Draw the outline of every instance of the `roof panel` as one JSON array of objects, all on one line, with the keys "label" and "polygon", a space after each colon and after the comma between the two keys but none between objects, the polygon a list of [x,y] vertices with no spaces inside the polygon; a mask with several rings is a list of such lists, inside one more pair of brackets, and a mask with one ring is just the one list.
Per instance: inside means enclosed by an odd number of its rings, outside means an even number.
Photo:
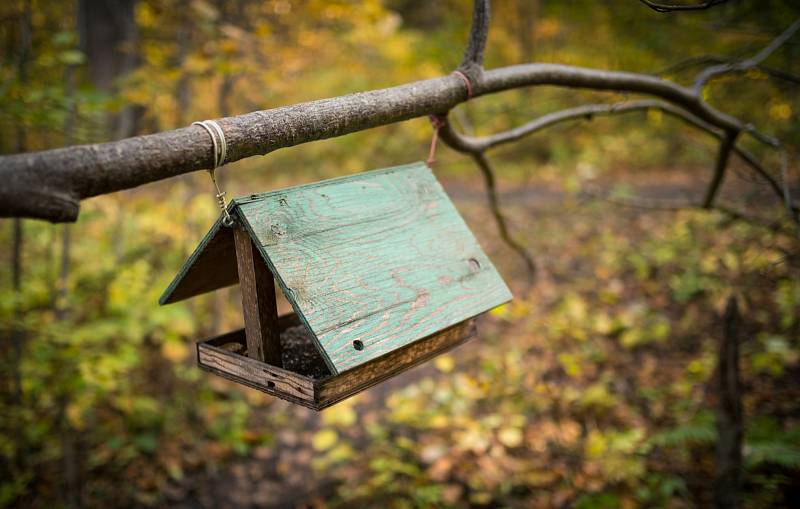
[{"label": "roof panel", "polygon": [[238,275],[234,245],[233,232],[230,228],[222,227],[220,218],[206,235],[189,258],[171,283],[162,295],[159,301],[162,305],[179,301],[238,283]]},{"label": "roof panel", "polygon": [[425,163],[415,164],[369,172],[236,200],[236,206],[295,310],[315,335],[327,359],[337,372],[342,372],[511,300],[510,292]]}]

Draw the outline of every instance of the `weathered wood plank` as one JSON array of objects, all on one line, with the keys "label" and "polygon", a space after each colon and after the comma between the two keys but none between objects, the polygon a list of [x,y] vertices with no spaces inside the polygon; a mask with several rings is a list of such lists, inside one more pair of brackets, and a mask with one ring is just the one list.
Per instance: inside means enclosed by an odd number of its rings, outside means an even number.
[{"label": "weathered wood plank", "polygon": [[198,343],[198,365],[202,368],[225,377],[265,392],[312,408],[316,408],[315,395],[315,390],[312,379],[232,352],[206,343]]},{"label": "weathered wood plank", "polygon": [[239,227],[234,227],[234,238],[247,342],[247,355],[251,358],[263,361],[274,366],[282,366],[281,348],[278,325],[276,297],[273,277],[253,243],[248,233]]},{"label": "weathered wood plank", "polygon": [[[381,357],[371,362],[338,375],[332,375],[324,379],[318,380],[252,359],[239,353],[244,351],[246,343],[245,333],[243,329],[222,335],[197,344],[198,365],[205,370],[289,401],[317,410],[321,410],[414,367],[471,339],[476,336],[475,320],[468,320]],[[280,317],[287,326],[291,326],[292,315]]]},{"label": "weathered wood plank", "polygon": [[287,298],[313,333],[334,373],[341,373],[470,318],[510,300],[510,292],[427,166],[419,163],[258,195],[235,201],[246,225],[275,272]]},{"label": "weathered wood plank", "polygon": [[316,409],[325,408],[356,394],[429,360],[475,337],[476,327],[474,319],[454,325],[445,330],[343,373],[323,380],[315,381]]},{"label": "weathered wood plank", "polygon": [[233,229],[223,226],[218,220],[200,243],[171,283],[161,296],[159,301],[162,305],[179,301],[214,290],[232,285],[238,282],[237,266],[234,251]]}]

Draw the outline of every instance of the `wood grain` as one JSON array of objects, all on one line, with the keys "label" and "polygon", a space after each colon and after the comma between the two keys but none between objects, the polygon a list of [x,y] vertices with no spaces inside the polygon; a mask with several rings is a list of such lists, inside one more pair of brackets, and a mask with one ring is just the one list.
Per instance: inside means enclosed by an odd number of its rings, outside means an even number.
[{"label": "wood grain", "polygon": [[214,290],[238,283],[237,263],[234,248],[233,228],[223,227],[219,219],[208,232],[171,283],[161,296],[159,301],[162,305],[179,301]]},{"label": "wood grain", "polygon": [[276,299],[273,277],[254,245],[248,233],[239,227],[234,227],[234,235],[235,247],[241,293],[247,343],[247,355],[251,358],[262,361],[274,366],[282,366],[281,346],[279,335]]},{"label": "wood grain", "polygon": [[279,397],[314,408],[316,406],[315,399],[315,390],[312,379],[232,352],[228,350],[202,342],[197,345],[198,359],[198,365],[202,368],[227,378]]},{"label": "wood grain", "polygon": [[316,408],[321,409],[332,405],[427,361],[475,337],[476,327],[474,320],[469,320],[450,327],[445,330],[343,373],[320,381],[315,382]]},{"label": "wood grain", "polygon": [[[369,363],[340,374],[318,380],[252,359],[236,352],[245,350],[246,340],[244,328],[197,343],[198,365],[204,370],[300,405],[317,410],[321,410],[414,367],[475,337],[476,333],[475,320],[470,320],[458,324],[385,355]],[[296,324],[296,314],[279,318],[281,330]]]},{"label": "wood grain", "polygon": [[[258,195],[236,200],[240,215],[277,277],[288,300],[313,333],[332,372],[341,373],[486,311],[509,300],[510,292],[425,163],[415,163]],[[354,348],[354,341],[360,342],[361,349]]]}]

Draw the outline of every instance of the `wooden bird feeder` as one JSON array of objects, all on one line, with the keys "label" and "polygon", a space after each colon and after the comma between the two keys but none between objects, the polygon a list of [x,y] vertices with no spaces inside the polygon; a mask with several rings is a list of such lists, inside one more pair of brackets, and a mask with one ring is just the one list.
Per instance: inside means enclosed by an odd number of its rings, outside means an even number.
[{"label": "wooden bird feeder", "polygon": [[[245,328],[197,343],[198,364],[205,370],[318,411],[461,344],[475,336],[474,317],[511,299],[509,290],[428,167],[422,162],[236,199],[228,207],[235,224],[230,228],[217,221],[164,293],[160,304],[172,303],[240,282]],[[277,316],[275,280],[295,313]]]}]

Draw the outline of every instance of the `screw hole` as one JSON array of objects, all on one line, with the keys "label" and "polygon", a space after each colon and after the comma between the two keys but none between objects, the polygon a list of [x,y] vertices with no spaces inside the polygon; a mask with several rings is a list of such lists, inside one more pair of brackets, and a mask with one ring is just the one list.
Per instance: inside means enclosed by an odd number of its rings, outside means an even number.
[{"label": "screw hole", "polygon": [[480,269],[480,264],[478,260],[474,258],[470,258],[468,261],[471,270],[475,271],[479,269]]},{"label": "screw hole", "polygon": [[271,381],[267,381],[267,384],[266,384],[268,388],[274,388],[275,386],[275,382]]},{"label": "screw hole", "polygon": [[364,345],[362,341],[358,340],[355,340],[352,342],[354,349],[360,351],[364,349]]}]

